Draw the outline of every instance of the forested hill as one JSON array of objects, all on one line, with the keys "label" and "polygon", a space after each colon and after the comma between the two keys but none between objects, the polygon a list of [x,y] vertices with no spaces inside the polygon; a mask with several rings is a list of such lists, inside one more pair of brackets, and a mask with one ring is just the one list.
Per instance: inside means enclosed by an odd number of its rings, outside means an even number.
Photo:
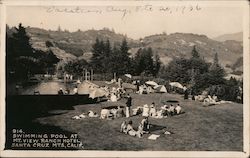
[{"label": "forested hill", "polygon": [[190,57],[191,55],[191,51],[194,45],[196,45],[196,47],[201,56],[205,58],[206,60],[211,61],[212,61],[214,54],[217,52],[221,63],[225,66],[226,65],[230,65],[234,64],[237,60],[238,58],[242,57],[243,53],[242,54],[243,50],[242,43],[240,42],[234,41],[230,41],[220,42],[213,40],[204,35],[191,34],[183,33],[173,33],[175,34],[165,35],[167,34],[154,35],[146,37],[141,41],[142,45],[146,47],[151,47],[154,51],[154,52],[158,53],[161,59],[164,63],[168,63],[170,61],[175,57]]},{"label": "forested hill", "polygon": [[[29,27],[25,29],[30,37],[30,42],[33,48],[42,50],[46,49],[46,41],[50,41],[56,49],[56,55],[60,58],[65,58],[66,55],[72,58],[78,57],[85,59],[89,61],[91,57],[91,50],[96,38],[104,40],[109,39],[111,44],[111,46],[115,44],[119,44],[125,37],[128,42],[130,48],[129,52],[133,55],[136,53],[139,48],[146,47],[151,47],[154,53],[158,54],[163,64],[169,63],[173,58],[178,57],[190,57],[192,48],[195,45],[201,56],[205,58],[208,61],[212,61],[215,53],[217,52],[221,64],[225,67],[228,72],[232,71],[232,66],[234,70],[235,69],[242,71],[242,65],[237,63],[242,59],[243,53],[243,49],[242,42],[238,41],[227,41],[221,42],[211,39],[204,35],[200,35],[188,33],[175,33],[167,35],[168,34],[160,34],[148,36],[139,40],[134,40],[130,38],[125,35],[119,34],[114,31],[108,29],[83,31],[79,30],[75,32],[64,31],[60,30],[55,31],[47,30],[36,28]],[[11,33],[10,29],[8,33]],[[62,54],[60,57],[60,52]]]},{"label": "forested hill", "polygon": [[120,43],[125,37],[130,46],[135,46],[136,42],[134,42],[134,40],[128,38],[124,35],[115,33],[116,32],[107,29],[99,30],[93,30],[83,31],[79,30],[75,32],[63,31],[48,31],[43,29],[35,28],[30,28],[30,27],[26,29],[28,34],[31,38],[31,42],[33,46],[38,48],[40,47],[44,47],[45,45],[44,46],[45,41],[50,41],[57,47],[65,51],[78,57],[82,55],[87,52],[91,52],[92,46],[95,42],[96,38],[100,39],[105,40],[109,39],[111,44],[112,45]]}]

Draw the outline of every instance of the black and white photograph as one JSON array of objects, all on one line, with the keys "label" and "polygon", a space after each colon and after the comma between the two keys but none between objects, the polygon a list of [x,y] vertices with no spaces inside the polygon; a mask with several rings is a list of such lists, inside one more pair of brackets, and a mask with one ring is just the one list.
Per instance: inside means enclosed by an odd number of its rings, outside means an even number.
[{"label": "black and white photograph", "polygon": [[[26,152],[25,156],[32,152],[47,153],[58,151],[62,154],[68,151],[72,153],[95,151],[101,152],[104,157],[106,153],[118,157],[137,156],[149,157],[160,157],[176,156],[166,153],[181,151],[185,157],[186,152],[212,152],[215,157],[224,152],[229,157],[248,157],[249,151],[249,49],[249,1],[218,1],[154,1],[83,1],[79,2],[59,1],[52,2],[44,1],[34,1],[27,4],[13,1],[2,1],[1,46],[1,62],[1,66],[3,70],[1,86],[5,105],[1,105],[1,113],[4,124],[0,127],[3,131],[2,149],[3,157],[5,152]],[[119,151],[129,154],[119,154]]]}]

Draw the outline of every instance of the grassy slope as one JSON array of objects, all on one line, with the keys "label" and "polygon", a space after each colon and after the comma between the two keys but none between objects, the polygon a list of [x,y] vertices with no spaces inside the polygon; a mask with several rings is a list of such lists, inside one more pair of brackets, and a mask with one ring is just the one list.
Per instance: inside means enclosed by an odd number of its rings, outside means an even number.
[{"label": "grassy slope", "polygon": [[[78,133],[79,136],[84,145],[85,149],[94,150],[152,150],[156,151],[165,150],[169,151],[184,150],[201,151],[199,150],[211,151],[209,150],[218,151],[241,151],[243,147],[243,112],[242,105],[234,103],[230,104],[224,104],[207,107],[203,107],[201,103],[189,100],[184,102],[182,96],[173,94],[156,94],[142,95],[132,94],[133,102],[133,107],[145,104],[145,103],[150,104],[153,100],[159,108],[161,106],[160,101],[172,99],[179,100],[185,111],[184,114],[163,119],[150,119],[150,123],[154,125],[151,133],[160,134],[162,135],[155,141],[146,139],[150,135],[144,135],[141,139],[123,134],[119,132],[121,122],[127,118],[121,118],[109,121],[107,120],[101,120],[98,118],[88,118],[81,120],[72,120],[71,116],[78,115],[89,110],[92,110],[99,113],[102,107],[114,105],[125,105],[125,100],[122,100],[116,103],[104,102],[99,104],[85,105],[78,105],[74,107],[76,109],[64,114],[40,118],[36,120],[42,124],[58,126],[63,129],[72,132]],[[136,129],[141,118],[141,116],[135,116],[130,118],[133,122],[133,125]],[[164,130],[171,131],[175,133],[171,135],[166,135],[162,134]]]}]

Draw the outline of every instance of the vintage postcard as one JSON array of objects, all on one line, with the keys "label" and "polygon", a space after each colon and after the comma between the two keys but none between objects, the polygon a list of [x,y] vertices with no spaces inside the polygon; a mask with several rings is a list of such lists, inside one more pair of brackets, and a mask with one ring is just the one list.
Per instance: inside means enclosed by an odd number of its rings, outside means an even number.
[{"label": "vintage postcard", "polygon": [[249,1],[243,1],[132,1],[128,0],[124,1],[28,1],[2,0],[1,5],[1,110],[1,157],[8,157],[118,157],[249,157]]}]

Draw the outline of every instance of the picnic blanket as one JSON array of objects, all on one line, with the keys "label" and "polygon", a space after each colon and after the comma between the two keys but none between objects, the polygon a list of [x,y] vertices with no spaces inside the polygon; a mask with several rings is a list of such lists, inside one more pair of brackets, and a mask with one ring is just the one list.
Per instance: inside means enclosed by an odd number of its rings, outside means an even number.
[{"label": "picnic blanket", "polygon": [[156,140],[159,136],[160,138],[160,135],[152,134],[148,137],[148,139],[152,140]]}]

